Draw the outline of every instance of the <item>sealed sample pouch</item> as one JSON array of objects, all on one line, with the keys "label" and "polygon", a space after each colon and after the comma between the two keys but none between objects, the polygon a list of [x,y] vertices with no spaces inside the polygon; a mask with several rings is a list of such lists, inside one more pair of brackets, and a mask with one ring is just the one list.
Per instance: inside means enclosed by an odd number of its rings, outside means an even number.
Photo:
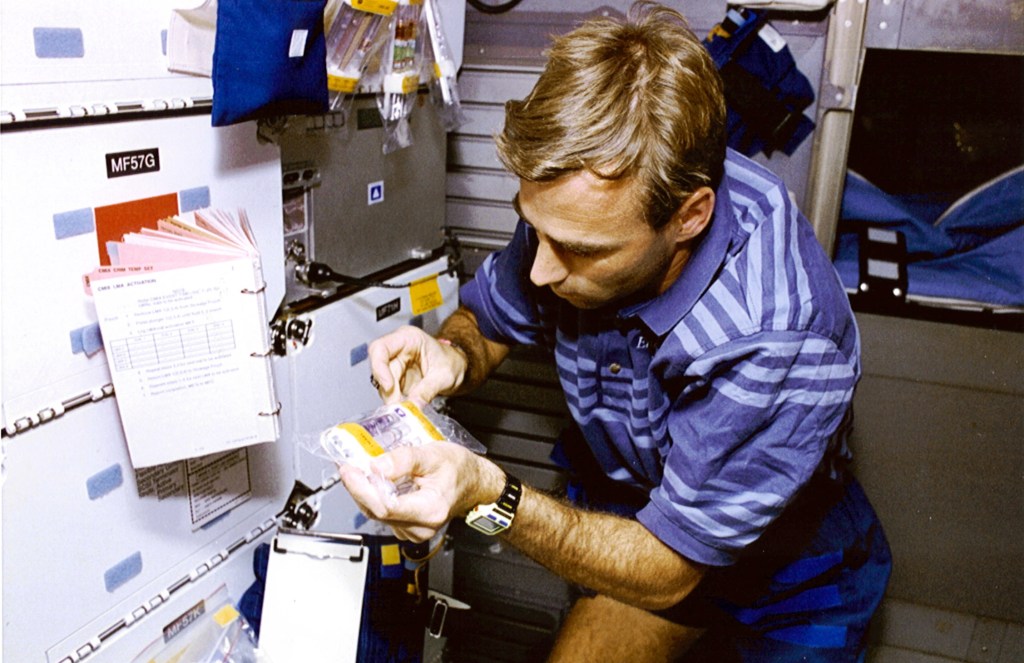
[{"label": "sealed sample pouch", "polygon": [[253,119],[292,114],[313,114],[326,112],[328,107],[324,21],[325,0],[220,0],[217,7],[217,24],[213,65],[213,96],[212,125],[222,126]]},{"label": "sealed sample pouch", "polygon": [[324,431],[319,438],[320,454],[340,464],[349,464],[361,468],[383,493],[392,495],[405,490],[404,486],[395,486],[371,471],[371,459],[401,447],[416,447],[439,442],[449,442],[461,445],[477,453],[484,453],[486,448],[455,420],[427,405],[420,406],[410,401],[404,401],[400,403],[382,406],[351,421],[341,423]]}]

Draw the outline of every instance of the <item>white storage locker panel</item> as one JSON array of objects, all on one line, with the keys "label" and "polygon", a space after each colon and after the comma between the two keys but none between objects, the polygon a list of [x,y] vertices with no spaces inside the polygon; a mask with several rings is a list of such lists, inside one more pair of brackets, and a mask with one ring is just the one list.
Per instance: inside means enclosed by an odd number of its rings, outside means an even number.
[{"label": "white storage locker panel", "polygon": [[[371,385],[367,346],[368,342],[405,324],[413,323],[432,333],[436,332],[442,320],[456,309],[458,281],[456,275],[442,275],[437,278],[443,304],[421,314],[413,312],[409,289],[369,288],[297,317],[312,325],[308,344],[289,348],[288,367],[291,377],[292,392],[290,397],[293,427],[288,433],[298,448],[296,452],[297,478],[310,487],[320,486],[324,480],[337,474],[335,464],[307,450],[314,448],[322,431],[341,422],[350,421],[380,405],[380,397]],[[364,520],[346,492],[339,487],[323,494],[317,530],[348,532],[369,528],[374,531],[373,525],[362,527]],[[439,258],[389,280],[393,283],[405,283],[446,271],[448,258]],[[396,313],[381,317],[388,310]]]},{"label": "white storage locker panel", "polygon": [[[115,399],[110,396],[106,358],[97,345],[96,315],[81,278],[101,260],[98,228],[105,228],[111,210],[140,201],[160,201],[156,208],[182,211],[209,205],[246,209],[263,252],[269,314],[284,295],[280,162],[277,148],[257,143],[254,123],[214,130],[207,115],[164,116],[154,119],[106,122],[76,119],[57,126],[6,126],[0,148],[4,165],[0,189],[2,274],[2,409],[4,429],[3,540],[3,658],[20,661],[63,661],[69,656],[94,656],[97,661],[127,661],[161,634],[162,628],[225,583],[236,600],[252,580],[251,549],[285,502],[293,477],[292,447],[285,442],[258,445],[219,457],[168,465],[136,474],[128,457]],[[107,155],[137,150],[159,155],[159,170],[110,178]],[[85,404],[57,416],[63,403],[85,394]],[[222,551],[243,543],[231,556]],[[130,616],[131,626],[118,628]]]},{"label": "white storage locker panel", "polygon": [[[276,516],[290,491],[291,447],[284,442],[256,445],[206,459],[169,464],[135,473],[128,457],[114,399],[107,399],[68,412],[65,416],[6,440],[5,477],[3,488],[3,660],[60,662],[73,653],[84,652],[95,661],[128,662],[149,643],[161,637],[163,628],[224,583],[236,602],[252,581],[252,548],[267,535],[255,537],[228,556],[224,551]],[[133,613],[140,619],[94,649],[97,636]],[[164,591],[193,574],[202,574],[169,596]],[[192,520],[206,509],[213,518],[198,529]],[[288,389],[279,379],[278,389]]]},{"label": "white storage locker panel", "polygon": [[39,0],[32,2],[5,2],[0,9],[0,32],[3,45],[0,75],[3,84],[2,119],[7,122],[51,110],[58,115],[108,114],[137,103],[147,107],[183,107],[201,99],[208,101],[213,93],[210,78],[173,73],[167,70],[166,43],[172,8],[191,8],[200,3],[186,0],[156,0],[144,2],[125,0],[79,3],[62,0]]},{"label": "white storage locker panel", "polygon": [[[101,123],[74,121],[62,127],[10,130],[3,132],[0,200],[3,302],[2,423],[3,427],[110,382],[104,353],[89,352],[89,334],[95,334],[96,315],[81,278],[100,263],[100,240],[97,233],[112,206],[152,199],[163,201],[157,208],[183,211],[199,207],[246,208],[262,253],[269,316],[284,296],[284,273],[279,152],[275,146],[260,145],[255,136],[255,123],[212,129],[208,114],[133,121]],[[144,149],[159,159],[158,171],[108,178],[107,155]]]}]

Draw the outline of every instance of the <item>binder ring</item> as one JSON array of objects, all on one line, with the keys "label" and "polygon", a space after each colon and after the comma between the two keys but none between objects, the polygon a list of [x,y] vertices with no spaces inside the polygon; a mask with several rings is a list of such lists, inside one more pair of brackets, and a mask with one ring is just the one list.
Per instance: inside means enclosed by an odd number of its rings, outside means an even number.
[{"label": "binder ring", "polygon": [[257,289],[253,290],[244,287],[241,291],[242,294],[258,294],[264,292],[267,286],[265,282]]},{"label": "binder ring", "polygon": [[269,412],[259,412],[257,416],[274,416],[278,415],[281,411],[282,407],[280,402],[278,402],[277,407],[273,411]]}]

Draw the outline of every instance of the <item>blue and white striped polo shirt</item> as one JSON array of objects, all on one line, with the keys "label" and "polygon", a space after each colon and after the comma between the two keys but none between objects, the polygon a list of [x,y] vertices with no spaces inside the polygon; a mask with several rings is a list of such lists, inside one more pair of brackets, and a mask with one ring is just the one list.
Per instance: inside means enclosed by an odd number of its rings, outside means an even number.
[{"label": "blue and white striped polo shirt", "polygon": [[777,177],[749,159],[729,151],[711,225],[675,283],[657,298],[621,305],[615,310],[582,311],[528,281],[537,242],[533,231],[521,220],[508,247],[490,256],[461,291],[462,303],[475,313],[485,337],[507,344],[539,344],[553,351],[569,408],[606,475],[648,491],[650,500],[636,518],[665,543],[689,559],[711,565],[727,565],[772,522],[830,452],[830,440],[848,411],[860,370],[858,334],[845,292],[831,263]]}]

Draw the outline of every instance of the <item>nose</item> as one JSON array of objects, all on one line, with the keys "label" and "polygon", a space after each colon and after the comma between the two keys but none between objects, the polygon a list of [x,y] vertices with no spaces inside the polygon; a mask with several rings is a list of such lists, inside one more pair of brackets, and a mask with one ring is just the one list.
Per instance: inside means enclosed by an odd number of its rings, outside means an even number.
[{"label": "nose", "polygon": [[530,278],[533,284],[540,287],[560,283],[568,275],[568,271],[563,263],[547,242],[540,241],[531,269]]}]

